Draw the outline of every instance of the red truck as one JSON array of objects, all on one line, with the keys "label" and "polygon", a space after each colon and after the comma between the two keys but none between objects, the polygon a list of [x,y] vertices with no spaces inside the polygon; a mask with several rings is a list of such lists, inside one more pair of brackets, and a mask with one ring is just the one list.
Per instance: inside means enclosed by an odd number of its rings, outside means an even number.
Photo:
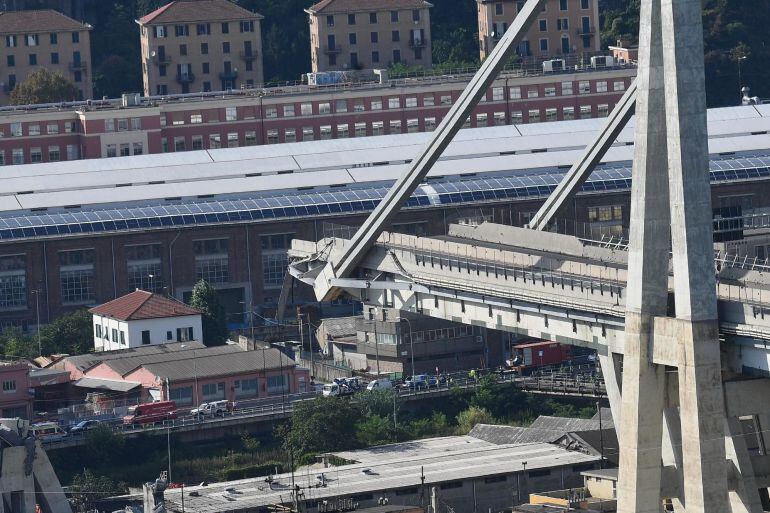
[{"label": "red truck", "polygon": [[162,401],[157,402],[142,404],[130,407],[127,415],[123,417],[123,422],[124,426],[128,426],[150,424],[160,422],[167,420],[172,420],[177,418],[177,407],[175,401]]},{"label": "red truck", "polygon": [[533,343],[529,343],[513,347],[513,358],[510,366],[522,370],[534,367],[557,364],[565,361],[571,358],[570,346],[548,341],[541,341]]}]

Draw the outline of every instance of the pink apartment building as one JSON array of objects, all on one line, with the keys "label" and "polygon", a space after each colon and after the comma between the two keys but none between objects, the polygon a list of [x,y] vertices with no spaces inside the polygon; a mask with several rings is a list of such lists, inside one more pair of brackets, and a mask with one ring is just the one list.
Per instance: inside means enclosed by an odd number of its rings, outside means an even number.
[{"label": "pink apartment building", "polygon": [[29,376],[30,370],[29,365],[25,362],[20,362],[0,361],[0,384],[2,388],[0,391],[0,418],[11,418],[18,417],[26,419],[31,419],[33,396],[30,390],[30,383]]}]

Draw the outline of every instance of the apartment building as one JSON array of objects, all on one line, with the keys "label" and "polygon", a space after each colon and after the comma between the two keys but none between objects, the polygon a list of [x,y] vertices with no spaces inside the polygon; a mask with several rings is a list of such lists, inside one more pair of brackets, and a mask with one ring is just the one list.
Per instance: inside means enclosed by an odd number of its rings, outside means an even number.
[{"label": "apartment building", "polygon": [[144,93],[146,96],[234,89],[259,85],[264,83],[261,35],[261,15],[242,8],[228,0],[175,0],[139,19]]},{"label": "apartment building", "polygon": [[[601,50],[600,42],[598,0],[547,0],[542,12],[519,45],[517,53],[523,57],[532,57],[538,60],[591,53],[595,53]],[[476,0],[478,11],[479,39],[480,59],[485,59],[493,49],[525,4],[525,0]]]},{"label": "apartment building", "polygon": [[0,44],[3,50],[0,60],[0,105],[8,104],[11,92],[17,83],[23,82],[32,71],[43,68],[53,71],[59,71],[76,85],[80,92],[81,99],[90,99],[93,95],[91,68],[90,33],[91,26],[74,20],[54,10],[0,12]]},{"label": "apartment building", "polygon": [[392,64],[401,63],[410,66],[432,67],[432,51],[430,31],[430,3],[424,0],[371,0],[364,2],[357,0],[323,0],[305,10],[309,15],[312,71],[317,72],[385,68]]},{"label": "apartment building", "polygon": [[[344,97],[337,87],[298,86],[203,94],[196,96],[139,99],[135,105],[119,100],[96,101],[74,105],[70,109],[30,107],[0,109],[0,165],[7,165],[136,155],[341,138],[430,131],[434,129],[461,94],[471,76],[467,74],[436,81],[435,77],[407,80],[393,79],[383,83],[344,84]],[[468,121],[467,127],[530,123],[606,116],[635,77],[635,67],[617,67],[595,70],[522,76],[516,72],[503,71]]]}]

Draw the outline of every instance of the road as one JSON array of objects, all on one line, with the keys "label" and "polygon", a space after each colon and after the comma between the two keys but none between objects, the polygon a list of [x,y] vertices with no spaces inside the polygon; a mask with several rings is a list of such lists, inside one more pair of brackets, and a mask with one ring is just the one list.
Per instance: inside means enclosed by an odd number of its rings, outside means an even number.
[{"label": "road", "polygon": [[[293,411],[293,406],[295,402],[315,398],[320,394],[313,392],[237,402],[236,409],[221,416],[200,418],[190,415],[189,409],[181,410],[178,418],[151,425],[137,427],[125,426],[118,422],[109,424],[116,433],[121,433],[129,438],[144,434],[162,435],[171,432],[214,429],[236,424],[249,424],[288,418]],[[498,383],[512,383],[516,388],[526,392],[559,396],[582,397],[606,397],[606,391],[603,381],[592,373],[577,374],[562,372],[550,372],[542,375],[522,376],[510,372],[502,373],[492,373]],[[473,379],[466,373],[446,374],[446,379],[434,387],[416,389],[395,388],[397,395],[405,401],[417,401],[428,400],[450,394],[453,389],[468,389],[480,386],[481,378]],[[48,450],[79,446],[85,443],[86,433],[68,434],[64,439],[42,441]],[[367,393],[363,390],[357,393]]]}]

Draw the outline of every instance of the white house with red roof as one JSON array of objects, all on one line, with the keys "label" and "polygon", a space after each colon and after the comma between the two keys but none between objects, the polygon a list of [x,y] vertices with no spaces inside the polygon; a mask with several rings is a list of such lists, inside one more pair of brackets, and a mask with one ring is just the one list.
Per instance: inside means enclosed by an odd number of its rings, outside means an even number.
[{"label": "white house with red roof", "polygon": [[105,351],[179,342],[199,340],[202,335],[202,310],[190,306],[175,299],[141,290],[136,291],[88,310],[93,316],[94,347],[98,351]]}]

